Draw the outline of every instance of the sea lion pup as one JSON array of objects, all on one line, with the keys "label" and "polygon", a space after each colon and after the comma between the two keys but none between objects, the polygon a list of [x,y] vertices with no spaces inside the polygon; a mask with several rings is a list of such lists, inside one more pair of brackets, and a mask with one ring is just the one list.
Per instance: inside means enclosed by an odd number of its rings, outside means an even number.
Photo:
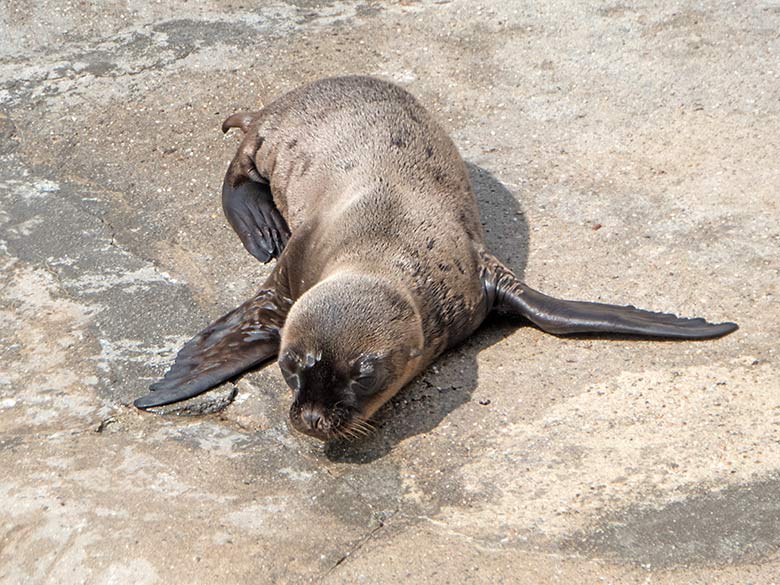
[{"label": "sea lion pup", "polygon": [[602,332],[686,339],[716,338],[737,329],[734,323],[711,324],[701,319],[686,319],[629,307],[554,299],[530,288],[486,250],[477,206],[465,165],[447,134],[408,92],[390,83],[364,76],[323,79],[284,95],[258,112],[234,114],[224,122],[223,132],[237,126],[246,133],[224,179],[222,200],[225,214],[248,251],[263,263],[277,257],[275,268],[257,295],[212,324],[184,346],[168,373],[134,404],[142,410],[191,398],[278,355],[279,366],[294,395],[290,416],[295,429],[323,440],[363,433],[371,414],[440,355],[472,333],[492,310],[525,318],[551,334]]}]

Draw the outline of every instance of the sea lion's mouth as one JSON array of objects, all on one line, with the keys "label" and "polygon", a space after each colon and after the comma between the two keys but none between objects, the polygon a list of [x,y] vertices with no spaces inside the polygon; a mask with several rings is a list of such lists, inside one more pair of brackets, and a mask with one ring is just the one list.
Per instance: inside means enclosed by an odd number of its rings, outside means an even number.
[{"label": "sea lion's mouth", "polygon": [[359,414],[357,410],[338,406],[334,408],[327,409],[311,405],[304,405],[293,403],[290,410],[290,421],[295,430],[323,441],[328,441],[338,439],[358,439],[366,437],[374,431],[374,427]]}]

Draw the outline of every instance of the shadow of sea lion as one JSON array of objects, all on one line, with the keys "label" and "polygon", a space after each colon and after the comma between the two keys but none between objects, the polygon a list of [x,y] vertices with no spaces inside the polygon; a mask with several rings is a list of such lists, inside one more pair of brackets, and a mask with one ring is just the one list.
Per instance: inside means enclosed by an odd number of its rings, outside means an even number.
[{"label": "shadow of sea lion", "polygon": [[[451,412],[469,401],[478,381],[477,353],[495,343],[513,331],[518,323],[501,323],[489,317],[486,324],[456,349],[446,354],[380,409],[373,419],[376,432],[366,439],[359,441],[332,441],[325,445],[325,456],[332,461],[350,463],[368,463],[383,457],[404,439],[433,429]],[[488,249],[514,270],[516,275],[522,278],[528,259],[528,224],[517,199],[489,171],[468,162],[470,178],[478,201]]]}]

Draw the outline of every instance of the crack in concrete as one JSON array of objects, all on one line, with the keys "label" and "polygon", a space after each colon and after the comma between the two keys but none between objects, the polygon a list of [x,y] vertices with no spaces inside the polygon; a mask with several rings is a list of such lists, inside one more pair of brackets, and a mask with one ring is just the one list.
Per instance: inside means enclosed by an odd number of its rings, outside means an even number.
[{"label": "crack in concrete", "polygon": [[353,492],[354,496],[360,500],[374,515],[375,513],[374,508],[370,502],[362,496],[360,492],[346,477],[333,473],[332,470],[326,467],[325,470],[327,474],[335,480],[339,482],[343,482],[344,485]]},{"label": "crack in concrete", "polygon": [[354,557],[363,547],[368,542],[376,537],[380,531],[386,527],[391,519],[399,512],[399,507],[385,519],[377,518],[378,525],[371,530],[338,559],[320,578],[319,581],[322,582],[342,565],[347,560]]}]

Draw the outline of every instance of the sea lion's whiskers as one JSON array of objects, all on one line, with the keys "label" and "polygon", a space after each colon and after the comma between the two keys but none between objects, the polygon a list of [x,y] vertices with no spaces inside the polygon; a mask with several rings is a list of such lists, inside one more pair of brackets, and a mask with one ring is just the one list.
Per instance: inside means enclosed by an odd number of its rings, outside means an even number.
[{"label": "sea lion's whiskers", "polygon": [[367,419],[358,416],[353,419],[366,428],[371,431],[376,431],[376,428],[374,424]]},{"label": "sea lion's whiskers", "polygon": [[368,432],[363,428],[359,426],[355,425],[355,426],[350,427],[352,431],[361,436],[366,437],[368,436]]},{"label": "sea lion's whiskers", "polygon": [[360,417],[355,417],[352,422],[353,428],[359,429],[362,434],[367,437],[371,435],[376,432],[376,428],[370,423],[366,420]]}]

